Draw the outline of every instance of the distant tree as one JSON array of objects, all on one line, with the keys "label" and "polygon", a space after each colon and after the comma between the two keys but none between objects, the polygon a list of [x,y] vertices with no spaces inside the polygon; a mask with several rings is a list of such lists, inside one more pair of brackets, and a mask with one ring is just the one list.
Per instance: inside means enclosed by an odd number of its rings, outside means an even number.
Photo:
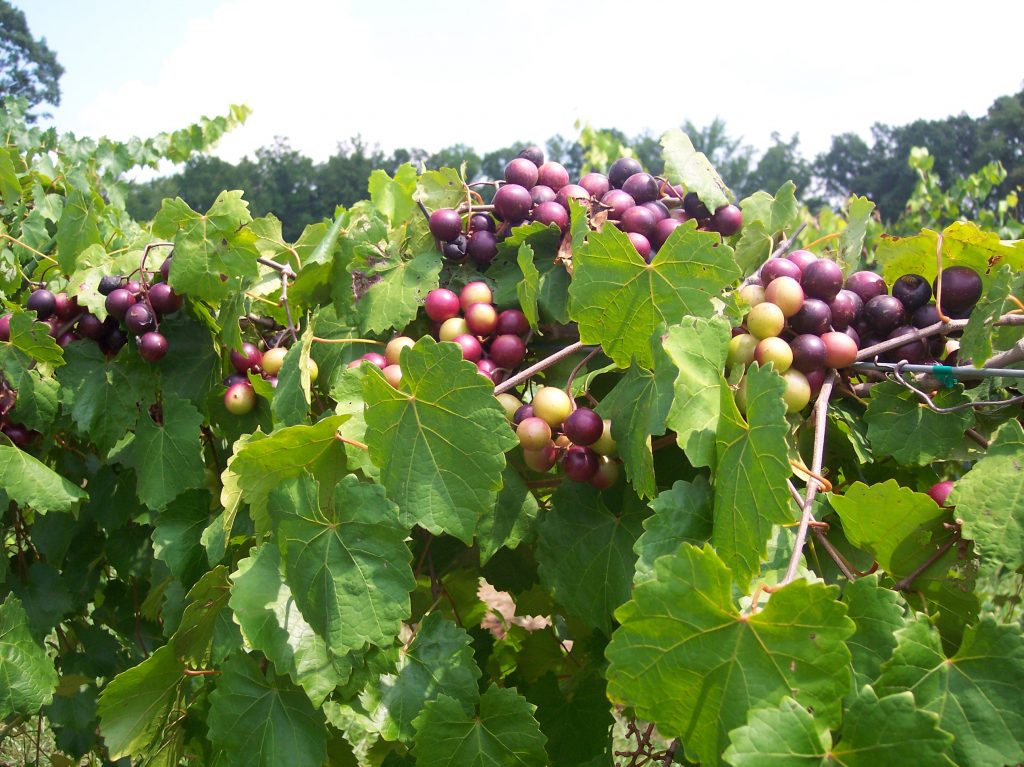
[{"label": "distant tree", "polygon": [[[370,174],[375,168],[382,168],[393,174],[395,164],[394,160],[385,156],[378,146],[371,146],[358,135],[340,144],[335,154],[316,167],[314,183],[317,201],[316,208],[323,215],[330,215],[337,205],[349,206],[358,201],[365,198]],[[401,161],[411,161],[415,159],[410,152],[407,158]]]},{"label": "distant tree", "polygon": [[812,198],[813,175],[811,165],[799,153],[799,136],[795,134],[788,141],[784,141],[778,133],[773,133],[771,146],[763,153],[750,173],[732,188],[740,199],[760,189],[773,193],[789,179],[796,184],[798,197],[814,210],[821,201]]},{"label": "distant tree", "polygon": [[699,128],[689,120],[684,123],[683,130],[688,136],[696,149],[705,154],[729,187],[742,187],[745,179],[750,171],[754,149],[744,144],[742,137],[736,138],[729,135],[724,121],[717,116],[712,122],[703,128]]},{"label": "distant tree", "polygon": [[[273,144],[256,150],[256,162],[243,161],[240,166],[249,180],[248,186],[243,187],[250,202],[253,215],[258,217],[272,212],[284,225],[283,233],[286,239],[292,240],[297,239],[305,225],[317,219],[319,201],[315,183],[314,163],[311,159],[291,148],[286,139],[277,136]],[[319,211],[320,215],[329,215],[334,211],[332,207],[328,210]]]},{"label": "distant tree", "polygon": [[[1017,95],[1000,97],[990,107],[978,130],[978,142],[972,164],[977,168],[986,163],[997,160],[1002,163],[1007,172],[1007,177],[1000,189],[1000,197],[1013,189],[1024,188],[1024,88]],[[1024,199],[1018,204],[1018,211],[1024,212]]]},{"label": "distant tree", "polygon": [[434,153],[427,158],[425,164],[428,169],[435,169],[443,167],[449,167],[459,170],[464,162],[466,166],[465,176],[467,181],[479,180],[482,164],[481,157],[469,146],[462,144],[455,144],[444,148]]},{"label": "distant tree", "polygon": [[57,107],[60,102],[59,80],[64,72],[55,55],[46,44],[45,38],[34,39],[28,27],[24,13],[4,0],[0,0],[0,100],[13,97],[26,99],[31,110],[43,102]]}]

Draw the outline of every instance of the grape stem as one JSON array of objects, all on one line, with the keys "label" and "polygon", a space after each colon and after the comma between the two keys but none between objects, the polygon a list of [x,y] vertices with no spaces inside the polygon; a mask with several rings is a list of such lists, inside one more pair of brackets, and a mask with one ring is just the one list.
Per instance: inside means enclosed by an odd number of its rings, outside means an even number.
[{"label": "grape stem", "polygon": [[297,276],[291,266],[286,264],[281,264],[265,257],[257,257],[257,262],[262,265],[266,266],[279,272],[284,276],[294,279]]},{"label": "grape stem", "polygon": [[827,375],[819,393],[814,409],[815,423],[811,476],[808,480],[801,510],[801,517],[793,550],[787,570],[779,586],[785,586],[795,579],[800,560],[805,543],[808,529],[813,518],[813,502],[820,484],[813,475],[821,476],[825,441],[827,410],[837,373],[833,368]]},{"label": "grape stem", "polygon": [[940,546],[936,551],[904,578],[897,583],[894,588],[898,591],[905,591],[909,589],[913,582],[917,578],[944,556],[949,549],[960,540],[959,528],[957,528],[955,533]]},{"label": "grape stem", "polygon": [[575,402],[572,393],[572,385],[575,378],[582,368],[601,351],[600,347],[596,347],[573,368],[568,378],[566,386],[566,392],[572,401],[575,409]]},{"label": "grape stem", "polygon": [[495,387],[494,391],[495,395],[509,391],[527,380],[535,374],[552,366],[587,347],[581,342],[576,342],[543,359]]},{"label": "grape stem", "polygon": [[[860,350],[857,356],[858,361],[871,360],[882,353],[901,346],[911,341],[926,338],[940,334],[945,335],[965,328],[969,320],[951,320],[947,322],[938,322],[917,330]],[[1019,342],[1012,349],[990,360],[985,366],[1004,366],[1010,362],[1024,360],[1024,344]],[[1024,315],[1008,313],[1003,315],[992,324],[996,326],[1009,325],[1024,325]],[[998,359],[1014,351],[1014,355],[1009,361]],[[998,360],[999,364],[988,364]]]}]

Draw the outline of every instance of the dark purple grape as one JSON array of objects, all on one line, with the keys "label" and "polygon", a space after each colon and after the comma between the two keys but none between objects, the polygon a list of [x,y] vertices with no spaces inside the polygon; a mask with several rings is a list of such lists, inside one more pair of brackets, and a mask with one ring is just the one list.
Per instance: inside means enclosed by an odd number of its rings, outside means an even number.
[{"label": "dark purple grape", "polygon": [[515,309],[510,309],[501,312],[498,316],[495,331],[496,335],[513,335],[524,336],[529,332],[530,328],[529,323],[525,315],[522,311]]},{"label": "dark purple grape", "polygon": [[151,286],[149,290],[149,301],[154,311],[161,315],[166,315],[173,314],[181,308],[183,300],[182,297],[175,293],[171,287],[165,283],[158,283]]},{"label": "dark purple grape", "polygon": [[461,217],[456,210],[448,208],[441,208],[432,212],[429,217],[429,228],[433,237],[442,242],[449,242],[461,233],[462,224]]},{"label": "dark purple grape", "polygon": [[[107,296],[114,290],[120,287],[123,279],[119,276],[108,276],[101,277],[98,287],[98,292],[102,295]],[[165,265],[170,260],[169,258],[165,261]]]},{"label": "dark purple grape", "polygon": [[491,216],[485,213],[476,213],[471,216],[469,224],[471,232],[486,231],[493,233],[496,228],[494,220]]},{"label": "dark purple grape", "polygon": [[842,332],[849,336],[857,345],[859,349],[861,346],[861,341],[860,334],[851,326],[846,328]]},{"label": "dark purple grape", "polygon": [[688,192],[683,199],[683,207],[685,212],[692,218],[703,219],[707,219],[711,217],[711,213],[706,206],[700,199],[696,192]]},{"label": "dark purple grape", "polygon": [[897,298],[889,295],[879,295],[866,302],[864,309],[864,316],[871,328],[878,334],[886,335],[905,323],[906,314],[903,305]]},{"label": "dark purple grape", "polygon": [[30,311],[35,311],[38,320],[44,321],[53,316],[56,308],[56,298],[52,292],[44,288],[33,290],[26,302],[26,308]]},{"label": "dark purple grape", "polygon": [[613,220],[620,220],[625,211],[635,206],[635,200],[624,191],[617,189],[613,189],[607,193],[601,198],[600,202],[609,208],[608,213],[609,218]]},{"label": "dark purple grape", "polygon": [[805,298],[802,306],[798,312],[788,319],[790,327],[799,334],[809,334],[820,335],[828,331],[831,327],[831,312],[827,303],[815,298]]},{"label": "dark purple grape", "polygon": [[11,314],[0,316],[0,342],[8,342],[10,339],[10,328]]},{"label": "dark purple grape", "polygon": [[499,188],[493,199],[496,214],[503,220],[513,223],[521,222],[527,218],[533,203],[530,193],[526,188],[515,184],[507,184]]},{"label": "dark purple grape", "polygon": [[2,431],[11,441],[14,446],[22,450],[27,449],[31,442],[34,435],[24,424],[16,423],[10,423],[3,427]]},{"label": "dark purple grape", "polygon": [[116,354],[127,342],[127,337],[119,328],[115,327],[109,331],[105,338],[100,342],[100,346],[107,354]]},{"label": "dark purple grape", "polygon": [[786,259],[795,263],[802,270],[815,261],[818,260],[814,254],[806,250],[799,249],[791,252],[785,256]]},{"label": "dark purple grape", "polygon": [[529,145],[519,152],[518,157],[523,158],[528,160],[538,167],[544,163],[544,154],[541,148],[535,145]]},{"label": "dark purple grape", "polygon": [[56,338],[56,342],[59,347],[65,348],[78,338],[73,332],[67,331]]},{"label": "dark purple grape", "polygon": [[58,332],[62,324],[59,318],[55,316],[51,316],[44,322],[49,326],[48,335],[56,339],[58,335]]},{"label": "dark purple grape", "polygon": [[836,330],[844,330],[860,317],[863,307],[863,302],[857,293],[843,288],[829,304],[832,327]]},{"label": "dark purple grape", "polygon": [[130,291],[125,288],[117,288],[108,295],[105,300],[105,307],[108,313],[119,320],[123,320],[129,308],[135,304],[135,297]]},{"label": "dark purple grape", "polygon": [[517,157],[509,162],[505,169],[504,176],[506,182],[519,185],[528,189],[536,185],[538,180],[538,166],[528,159],[521,157]]},{"label": "dark purple grape", "polygon": [[517,425],[527,418],[534,417],[534,413],[532,405],[527,404],[521,406],[516,410],[512,420],[513,425]]},{"label": "dark purple grape", "polygon": [[[975,270],[962,266],[953,266],[943,269],[941,283],[941,307],[944,312],[952,316],[957,313],[968,312],[972,309],[982,295],[982,279]],[[936,296],[938,295],[938,279],[932,286]]]},{"label": "dark purple grape", "polygon": [[824,382],[826,374],[826,370],[822,367],[817,369],[805,372],[804,375],[810,388],[811,394],[812,397],[816,395],[820,390]]},{"label": "dark purple grape", "polygon": [[241,352],[232,349],[230,356],[230,362],[237,372],[244,374],[251,371],[256,373],[262,361],[262,354],[258,348],[252,343],[246,342],[243,343]]},{"label": "dark purple grape", "polygon": [[488,266],[497,254],[497,240],[494,234],[490,231],[483,229],[473,232],[469,238],[467,249],[467,254],[474,263],[481,267]]},{"label": "dark purple grape", "polygon": [[159,269],[159,273],[163,281],[167,282],[169,278],[169,271],[173,260],[173,256],[167,256],[162,263]]},{"label": "dark purple grape", "polygon": [[874,272],[866,271],[860,271],[852,274],[846,279],[845,288],[857,294],[865,304],[873,298],[888,293],[887,287],[883,278]]},{"label": "dark purple grape", "polygon": [[488,354],[498,367],[511,370],[518,366],[526,356],[526,347],[524,341],[519,335],[509,334],[503,334],[497,336],[491,343]]},{"label": "dark purple grape", "polygon": [[588,447],[574,445],[568,449],[562,460],[562,468],[567,477],[576,482],[588,482],[597,472],[599,465],[598,455]]},{"label": "dark purple grape", "polygon": [[[923,339],[910,339],[904,344],[888,351],[883,354],[884,359],[894,362],[905,360],[914,364],[923,362],[930,356],[927,342]],[[901,326],[894,329],[888,336],[886,340],[892,340],[916,332],[916,329],[910,326]]]},{"label": "dark purple grape", "polygon": [[632,158],[623,157],[618,159],[613,162],[609,170],[608,178],[612,188],[621,188],[628,178],[642,171],[642,167],[638,161]]},{"label": "dark purple grape", "polygon": [[626,210],[623,214],[619,222],[619,227],[626,232],[636,232],[642,234],[649,239],[653,234],[655,226],[657,222],[653,213],[649,210],[641,206],[637,205]]},{"label": "dark purple grape", "polygon": [[691,216],[685,212],[682,208],[674,208],[670,210],[670,217],[681,222],[685,222],[691,220]]},{"label": "dark purple grape", "polygon": [[563,422],[563,431],[574,444],[586,446],[591,445],[599,439],[603,432],[603,419],[591,409],[586,407],[579,407]]},{"label": "dark purple grape", "polygon": [[248,375],[236,372],[235,372],[227,376],[223,381],[223,386],[230,387],[238,383],[249,383]]},{"label": "dark purple grape", "polygon": [[843,278],[842,271],[836,263],[826,259],[819,259],[809,264],[803,271],[800,282],[806,293],[812,297],[828,302],[832,301],[843,286]]},{"label": "dark purple grape", "polygon": [[540,165],[538,169],[538,184],[548,186],[554,189],[559,189],[568,184],[570,180],[568,172],[562,164],[552,161],[547,161]]},{"label": "dark purple grape", "polygon": [[91,313],[85,313],[79,319],[77,323],[77,331],[80,336],[96,341],[100,340],[107,334],[108,330],[101,320]]},{"label": "dark purple grape", "polygon": [[590,194],[587,189],[579,185],[573,184],[567,184],[559,189],[556,196],[556,202],[561,205],[568,211],[569,209],[569,200],[574,199],[580,202],[589,203],[590,199]]},{"label": "dark purple grape", "polygon": [[157,332],[146,332],[139,340],[139,352],[143,359],[149,362],[154,362],[165,356],[168,348],[168,344],[166,338],[161,334]]},{"label": "dark purple grape", "polygon": [[711,228],[720,234],[724,237],[728,237],[734,235],[739,232],[742,226],[742,210],[737,206],[729,204],[718,208],[712,216]]},{"label": "dark purple grape", "polygon": [[788,276],[800,282],[802,274],[800,267],[791,261],[781,258],[774,258],[765,262],[760,271],[759,275],[761,280],[764,285],[768,285],[775,279],[782,276]]},{"label": "dark purple grape", "polygon": [[641,206],[654,214],[656,223],[669,218],[669,210],[663,203],[657,200],[653,200],[642,204]]},{"label": "dark purple grape", "polygon": [[802,334],[796,336],[790,343],[790,347],[793,353],[793,361],[792,366],[798,370],[805,373],[825,366],[827,351],[826,345],[818,335],[810,334]]},{"label": "dark purple grape", "polygon": [[588,191],[589,195],[595,199],[599,199],[610,190],[611,186],[608,177],[601,173],[591,172],[583,176],[580,180],[579,185]]},{"label": "dark purple grape", "polygon": [[916,274],[906,274],[897,279],[893,285],[891,294],[903,304],[908,315],[928,303],[932,296],[932,289],[925,278]]},{"label": "dark purple grape", "polygon": [[644,235],[634,232],[628,232],[627,237],[633,245],[637,252],[647,263],[651,263],[652,251],[651,242]]},{"label": "dark purple grape", "polygon": [[556,201],[557,196],[556,192],[549,187],[541,185],[535,185],[530,190],[531,201],[533,205],[538,205],[544,202]]},{"label": "dark purple grape", "polygon": [[683,222],[673,218],[667,218],[657,222],[651,237],[651,245],[656,249],[660,249],[671,234],[678,227],[683,225]]},{"label": "dark purple grape", "polygon": [[638,205],[658,199],[658,184],[652,175],[645,172],[639,172],[632,175],[625,180],[621,186],[622,190],[631,196]]},{"label": "dark purple grape", "polygon": [[464,234],[459,234],[452,241],[442,244],[442,255],[445,260],[450,263],[460,263],[464,261],[467,255],[468,243],[468,239]]},{"label": "dark purple grape", "polygon": [[156,326],[154,314],[145,303],[136,303],[127,309],[124,320],[127,328],[132,334],[137,336],[154,331]]},{"label": "dark purple grape", "polygon": [[549,225],[553,224],[559,228],[563,234],[568,230],[570,222],[570,218],[566,208],[558,202],[552,201],[541,203],[534,207],[532,214],[533,220],[541,223],[545,225]]},{"label": "dark purple grape", "polygon": [[916,309],[911,318],[911,324],[917,328],[923,328],[934,324],[940,322],[940,318],[934,302],[930,302]]},{"label": "dark purple grape", "polygon": [[132,295],[136,297],[140,296],[143,291],[143,287],[141,282],[137,280],[130,280],[125,284],[124,288],[129,291]]},{"label": "dark purple grape", "polygon": [[65,322],[72,319],[79,314],[80,309],[76,298],[69,298],[66,292],[61,292],[55,295],[55,303],[54,314],[61,320]]}]

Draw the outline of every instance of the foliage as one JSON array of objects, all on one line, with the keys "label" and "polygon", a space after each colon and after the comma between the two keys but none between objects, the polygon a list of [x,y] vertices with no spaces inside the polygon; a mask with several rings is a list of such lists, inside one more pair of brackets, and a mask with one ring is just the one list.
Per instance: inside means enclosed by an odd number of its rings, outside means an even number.
[{"label": "foliage", "polygon": [[59,81],[65,69],[58,63],[55,53],[47,46],[45,39],[34,39],[28,27],[24,13],[5,0],[0,0],[0,103],[9,98],[25,100],[30,108],[46,103],[57,107],[60,103],[60,92]]}]

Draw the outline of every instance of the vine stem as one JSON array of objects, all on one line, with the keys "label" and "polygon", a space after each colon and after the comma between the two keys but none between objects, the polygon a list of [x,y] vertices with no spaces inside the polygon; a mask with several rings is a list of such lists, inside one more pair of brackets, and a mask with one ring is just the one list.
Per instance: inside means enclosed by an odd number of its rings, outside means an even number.
[{"label": "vine stem", "polygon": [[895,590],[900,591],[904,591],[909,589],[913,582],[918,577],[942,557],[956,542],[960,540],[960,534],[953,535],[945,542],[930,556],[909,574],[895,585]]},{"label": "vine stem", "polygon": [[587,347],[581,342],[576,342],[540,361],[495,387],[494,391],[495,395],[509,391],[527,380],[535,374],[550,367]]},{"label": "vine stem", "polygon": [[[815,426],[811,473],[820,476],[822,468],[825,440],[827,410],[837,373],[833,368],[828,374],[822,386],[815,404]],[[779,586],[784,586],[794,580],[805,543],[808,529],[813,517],[813,502],[820,484],[812,475],[807,484],[806,493],[803,500],[801,518],[794,547],[786,573]]]},{"label": "vine stem", "polygon": [[[826,533],[817,525],[808,525],[812,533],[845,577],[851,581],[856,579],[856,572],[850,564],[828,539]],[[803,498],[791,480],[787,480],[788,489],[794,500],[802,510]]]},{"label": "vine stem", "polygon": [[372,339],[356,338],[348,338],[332,339],[313,336],[312,341],[316,343],[336,344],[357,343],[371,344],[378,346],[387,346],[384,342]]},{"label": "vine stem", "polygon": [[[955,331],[964,329],[968,324],[968,320],[951,320],[947,322],[941,321],[917,330],[865,348],[860,351],[857,356],[857,361],[870,360],[882,353],[903,345],[913,340],[922,339],[941,334],[944,335]],[[1011,349],[987,362],[986,366],[995,367],[1000,366],[1007,361],[1001,358],[1013,352],[1022,356],[1010,361],[1018,361],[1024,358],[1024,344],[1020,342]],[[1024,325],[1024,315],[1008,313],[1003,315],[992,324],[999,326],[1006,325]]]},{"label": "vine stem", "polygon": [[264,257],[257,257],[257,262],[279,272],[284,276],[291,278],[295,278],[296,274],[292,268],[288,265],[279,263]]},{"label": "vine stem", "polygon": [[600,352],[600,346],[594,349],[575,366],[569,375],[566,386],[566,392],[570,399],[574,401],[572,394],[572,385],[575,378],[582,368]]}]

